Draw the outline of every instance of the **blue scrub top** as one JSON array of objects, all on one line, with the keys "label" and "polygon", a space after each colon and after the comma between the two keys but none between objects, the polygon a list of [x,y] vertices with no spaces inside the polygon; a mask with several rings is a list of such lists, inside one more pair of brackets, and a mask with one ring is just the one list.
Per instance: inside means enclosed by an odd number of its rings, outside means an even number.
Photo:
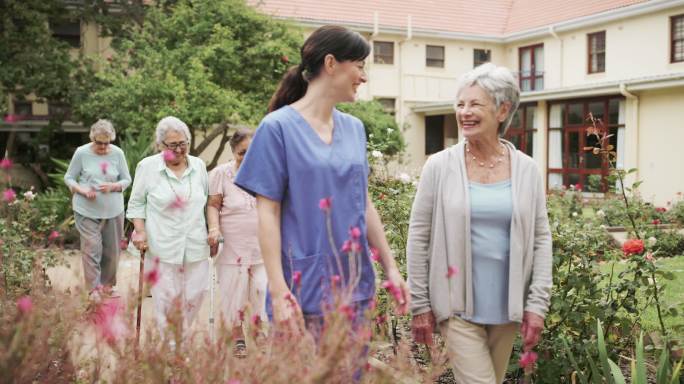
[{"label": "blue scrub top", "polygon": [[[326,145],[298,111],[287,105],[268,115],[260,122],[234,183],[254,195],[260,195],[281,203],[281,257],[285,281],[296,296],[304,314],[322,314],[323,305],[331,299],[331,276],[336,275],[344,276],[342,282],[349,278],[350,257],[339,250],[350,236],[349,231],[352,226],[361,229],[361,252],[357,262],[360,266],[360,281],[352,296],[352,301],[368,300],[375,295],[375,276],[369,255],[365,212],[369,171],[366,154],[366,138],[364,126],[359,119],[334,109],[332,143]],[[332,236],[343,270],[341,274],[330,243],[330,238],[326,223],[326,213],[319,208],[319,200],[328,197],[332,198],[331,218]],[[301,272],[301,286],[293,288],[292,279],[293,271]]]}]

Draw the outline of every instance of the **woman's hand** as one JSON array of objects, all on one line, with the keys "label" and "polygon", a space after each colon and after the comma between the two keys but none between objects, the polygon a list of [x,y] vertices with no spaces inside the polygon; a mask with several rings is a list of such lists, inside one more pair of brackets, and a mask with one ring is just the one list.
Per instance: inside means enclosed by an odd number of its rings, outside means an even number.
[{"label": "woman's hand", "polygon": [[387,274],[389,284],[388,288],[396,304],[396,312],[399,316],[408,313],[410,301],[410,292],[406,283],[396,267],[393,267]]},{"label": "woman's hand", "polygon": [[413,317],[411,326],[412,330],[413,337],[416,343],[420,343],[428,345],[432,345],[433,339],[433,334],[435,326],[435,319],[433,314],[431,310],[430,311],[417,315]]},{"label": "woman's hand", "polygon": [[285,332],[302,333],[305,329],[303,316],[300,305],[294,295],[289,290],[279,293],[271,293],[271,297],[272,303],[274,324]]},{"label": "woman's hand", "polygon": [[96,197],[96,193],[92,188],[88,188],[82,187],[78,186],[80,187],[77,187],[76,192],[87,198],[89,200],[94,200]]},{"label": "woman's hand", "polygon": [[143,231],[137,231],[137,230],[132,233],[131,240],[132,240],[134,245],[138,250],[143,251],[147,249],[147,242],[146,233]]},{"label": "woman's hand", "polygon": [[218,228],[211,228],[208,233],[207,242],[209,246],[213,247],[218,246],[220,237],[221,237],[221,234]]},{"label": "woman's hand", "polygon": [[120,191],[120,187],[119,184],[113,183],[100,183],[102,184],[98,185],[97,190],[102,193],[105,193],[116,192]]},{"label": "woman's hand", "polygon": [[525,310],[521,327],[521,336],[523,343],[523,351],[528,351],[533,349],[538,343],[540,339],[541,333],[544,327],[544,318],[532,312],[526,311]]}]

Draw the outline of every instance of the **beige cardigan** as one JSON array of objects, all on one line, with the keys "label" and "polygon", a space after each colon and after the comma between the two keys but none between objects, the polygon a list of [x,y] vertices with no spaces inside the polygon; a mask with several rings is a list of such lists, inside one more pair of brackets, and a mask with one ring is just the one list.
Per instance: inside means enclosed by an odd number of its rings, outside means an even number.
[{"label": "beige cardigan", "polygon": [[[424,166],[411,212],[407,249],[408,278],[411,294],[411,308],[414,315],[432,311],[438,323],[454,315],[464,314],[468,318],[473,316],[473,306],[469,190],[464,154],[464,141],[431,156]],[[509,142],[500,140],[511,152],[511,179],[513,203],[513,213],[511,223],[508,302],[509,320],[516,322],[522,322],[523,311],[530,311],[544,317],[548,309],[552,284],[552,240],[547,216],[545,192],[539,171],[535,163],[530,157],[519,151]],[[460,273],[448,279],[447,272],[449,266],[457,266]]]}]

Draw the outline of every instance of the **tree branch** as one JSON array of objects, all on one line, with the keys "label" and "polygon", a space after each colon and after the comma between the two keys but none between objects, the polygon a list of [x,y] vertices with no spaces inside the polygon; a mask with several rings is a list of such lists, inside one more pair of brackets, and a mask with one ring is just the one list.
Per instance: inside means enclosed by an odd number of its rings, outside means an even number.
[{"label": "tree branch", "polygon": [[224,129],[222,135],[220,144],[218,149],[214,154],[213,158],[211,162],[207,167],[208,171],[214,168],[217,164],[219,159],[225,148],[225,145],[229,140],[230,139],[228,135],[228,129]]},{"label": "tree branch", "polygon": [[191,153],[196,156],[204,151],[218,136],[231,129],[242,129],[240,128],[250,129],[249,127],[241,125],[231,125],[224,122],[212,130],[202,141],[199,145],[195,146]]}]

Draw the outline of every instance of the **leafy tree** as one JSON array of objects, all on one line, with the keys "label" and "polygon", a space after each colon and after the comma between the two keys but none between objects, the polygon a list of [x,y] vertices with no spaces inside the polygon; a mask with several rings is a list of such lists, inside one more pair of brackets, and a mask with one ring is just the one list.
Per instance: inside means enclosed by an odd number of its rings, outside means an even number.
[{"label": "leafy tree", "polygon": [[220,147],[208,167],[214,167],[229,138],[227,131],[236,124],[255,124],[265,114],[268,101],[283,74],[291,64],[288,58],[295,56],[301,43],[301,36],[290,25],[261,14],[241,0],[183,0],[172,2],[162,2],[162,6],[152,7],[146,10],[143,23],[125,26],[120,37],[114,39],[112,46],[115,52],[110,61],[103,64],[103,70],[96,75],[101,86],[78,106],[78,111],[83,121],[91,121],[101,116],[109,117],[124,136],[150,135],[159,119],[167,115],[177,116],[188,124],[192,137],[190,150],[192,154],[201,154],[215,138],[220,137]]},{"label": "leafy tree", "polygon": [[369,150],[378,150],[385,155],[391,156],[399,154],[405,149],[406,145],[398,126],[393,116],[387,113],[379,102],[373,100],[369,101],[358,101],[354,103],[339,104],[338,108],[342,111],[353,115],[361,120],[365,126],[368,142]]}]

